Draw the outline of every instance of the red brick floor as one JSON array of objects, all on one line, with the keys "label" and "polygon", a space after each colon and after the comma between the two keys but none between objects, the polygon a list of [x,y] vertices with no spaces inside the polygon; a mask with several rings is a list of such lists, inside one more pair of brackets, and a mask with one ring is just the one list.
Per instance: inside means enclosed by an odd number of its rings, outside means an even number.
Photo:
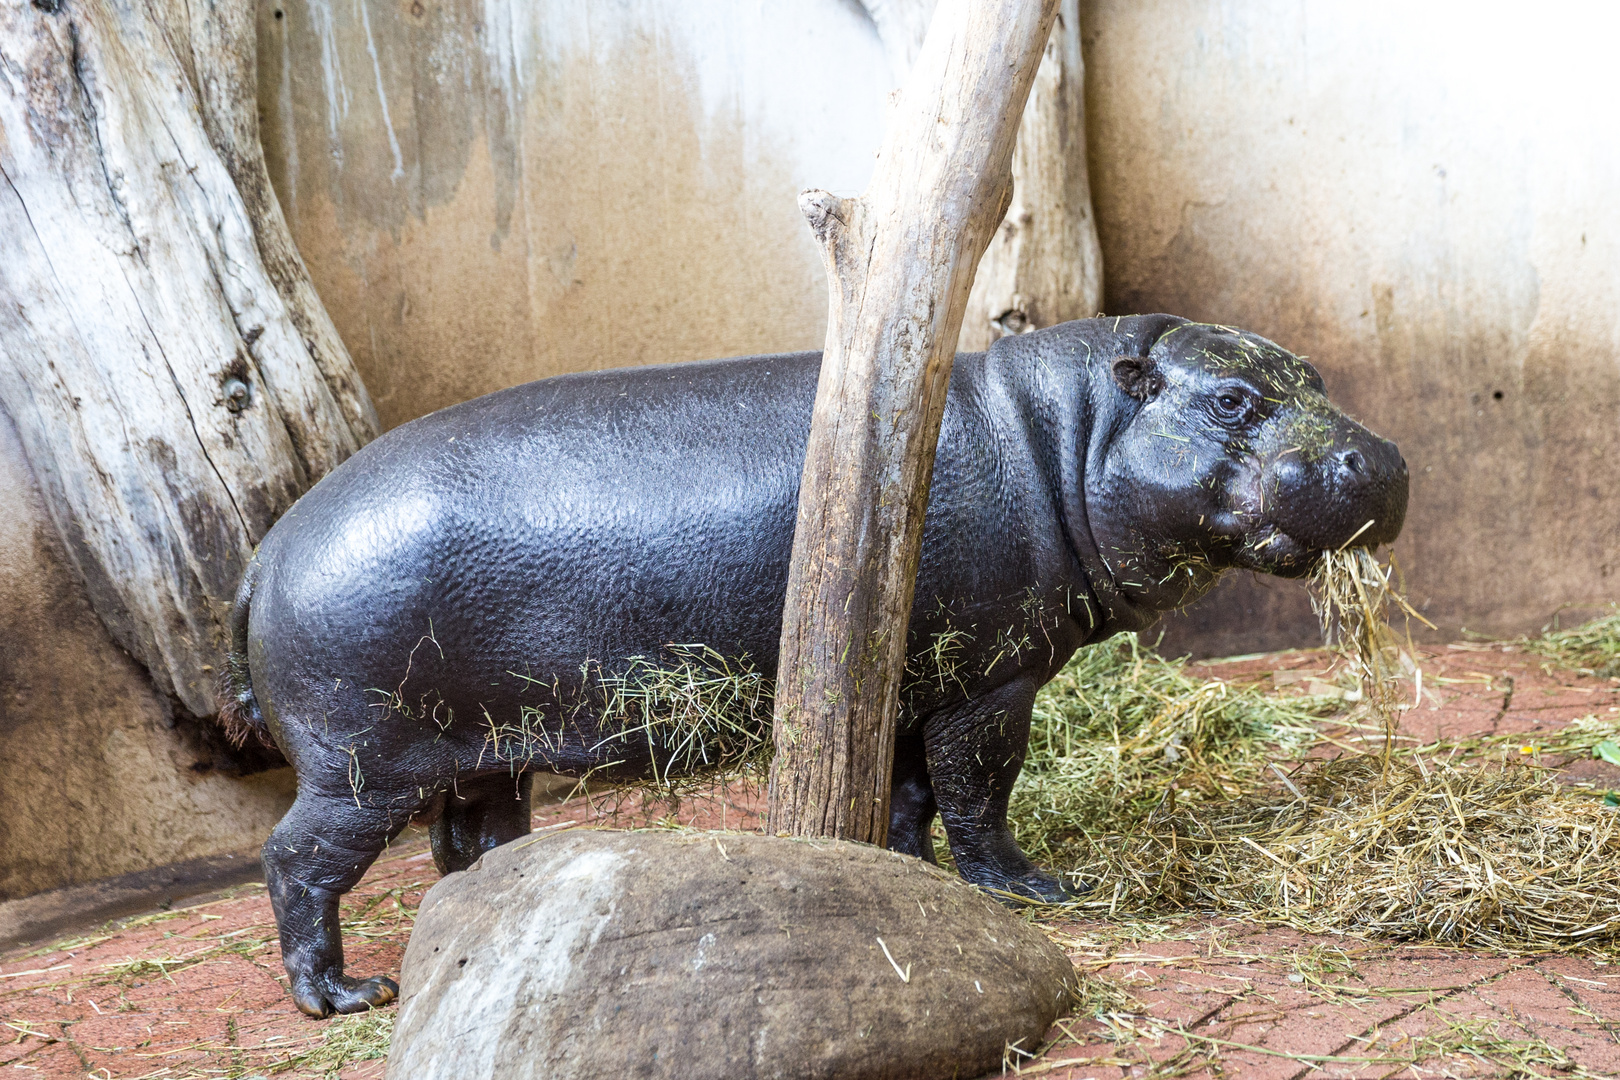
[{"label": "red brick floor", "polygon": [[1149,1074],[1278,1078],[1304,1077],[1318,1071],[1325,1077],[1620,1075],[1620,970],[1582,957],[1513,958],[1424,947],[1387,946],[1349,938],[1329,938],[1227,923],[1182,926],[1185,940],[1120,941],[1112,927],[1101,942],[1088,938],[1086,925],[1065,927],[1074,937],[1063,939],[1082,969],[1101,974],[1136,999],[1119,1019],[1065,1021],[1047,1055],[1019,1069],[1022,1074],[1103,1080]]},{"label": "red brick floor", "polygon": [[[1103,1017],[1064,1020],[1043,1056],[1012,1063],[1019,1073],[1077,1080],[1130,1076],[1323,1077],[1620,1076],[1620,964],[1578,956],[1514,957],[1311,935],[1206,919],[1138,924],[1120,920],[1063,922],[1047,927],[1092,979],[1093,994],[1112,994]],[[178,909],[125,920],[39,949],[14,951],[0,962],[0,1067],[7,1075],[112,1080],[277,1076],[381,1077],[382,1059],[352,1061],[344,1040],[377,1046],[394,1010],[324,1023],[302,1019],[286,996],[271,911],[261,886],[249,886]],[[1460,645],[1424,654],[1424,701],[1406,714],[1401,736],[1421,743],[1484,734],[1513,734],[1511,753],[1576,717],[1620,711],[1620,682],[1542,671],[1539,659],[1497,645]],[[416,903],[437,877],[421,833],[412,833],[381,858],[344,905],[349,971],[363,975],[398,972]],[[675,815],[682,825],[757,828],[759,794],[738,793],[733,800],[689,799]],[[1270,681],[1272,671],[1316,671],[1327,663],[1323,653],[1306,651],[1201,667],[1206,674],[1242,681]],[[602,820],[601,810],[576,800],[539,809],[536,827]],[[1574,780],[1620,790],[1620,767],[1547,759]],[[1328,720],[1329,747],[1378,737]],[[630,825],[666,811],[629,805],[615,821]]]}]

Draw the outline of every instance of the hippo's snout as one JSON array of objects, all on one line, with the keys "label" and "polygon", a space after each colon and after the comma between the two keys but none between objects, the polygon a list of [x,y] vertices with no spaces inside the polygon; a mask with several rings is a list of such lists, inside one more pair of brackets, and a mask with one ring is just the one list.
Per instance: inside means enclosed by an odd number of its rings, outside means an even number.
[{"label": "hippo's snout", "polygon": [[1396,445],[1349,421],[1333,433],[1331,446],[1314,455],[1296,446],[1280,453],[1273,466],[1267,517],[1299,545],[1312,550],[1336,549],[1351,541],[1373,547],[1394,542],[1402,527],[1408,499],[1409,478],[1407,466]]}]

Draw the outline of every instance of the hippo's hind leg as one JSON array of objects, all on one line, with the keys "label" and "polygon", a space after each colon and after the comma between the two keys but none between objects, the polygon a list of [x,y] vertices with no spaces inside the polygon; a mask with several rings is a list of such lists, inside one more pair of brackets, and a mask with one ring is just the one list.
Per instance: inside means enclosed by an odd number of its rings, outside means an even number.
[{"label": "hippo's hind leg", "polygon": [[927,769],[926,752],[921,723],[914,723],[909,730],[901,731],[896,741],[891,792],[891,817],[888,836],[888,847],[892,850],[922,858],[931,863],[937,863],[931,825],[939,812]]},{"label": "hippo's hind leg", "polygon": [[528,833],[531,827],[531,773],[521,773],[515,776],[503,773],[460,782],[446,797],[443,811],[430,827],[430,841],[435,864],[442,874],[465,870],[485,852]]},{"label": "hippo's hind leg", "polygon": [[354,979],[345,975],[338,900],[356,884],[380,852],[408,821],[408,815],[357,805],[355,798],[322,796],[301,791],[290,810],[273,831],[261,851],[266,881],[278,926],[284,965],[289,975],[293,999],[302,1012],[318,1018],[383,1006],[398,996],[397,983],[385,977]]},{"label": "hippo's hind leg", "polygon": [[924,723],[928,773],[958,871],[971,883],[1058,903],[1070,895],[1056,879],[1034,865],[1019,847],[1007,823],[1009,797],[1024,760],[1037,684],[1032,677],[1018,679],[968,702],[929,716]]}]

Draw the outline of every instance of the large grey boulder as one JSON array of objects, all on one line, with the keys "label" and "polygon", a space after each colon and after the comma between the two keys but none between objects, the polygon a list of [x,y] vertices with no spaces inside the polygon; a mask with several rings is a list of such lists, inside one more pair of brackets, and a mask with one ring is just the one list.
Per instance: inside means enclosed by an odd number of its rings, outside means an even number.
[{"label": "large grey boulder", "polygon": [[530,1078],[900,1078],[973,1077],[1000,1066],[1007,1042],[1032,1050],[1067,1003],[1077,978],[1070,962],[1044,935],[962,881],[918,859],[864,845],[726,833],[575,829],[511,842],[434,886],[424,898],[403,965],[401,1006],[389,1059],[389,1080],[526,1080]]}]

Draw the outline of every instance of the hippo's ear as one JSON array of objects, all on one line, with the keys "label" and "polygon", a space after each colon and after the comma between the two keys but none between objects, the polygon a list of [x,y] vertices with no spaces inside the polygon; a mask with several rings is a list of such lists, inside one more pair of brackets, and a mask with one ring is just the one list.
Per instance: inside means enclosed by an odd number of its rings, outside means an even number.
[{"label": "hippo's ear", "polygon": [[1164,382],[1155,362],[1149,358],[1143,357],[1122,356],[1112,360],[1112,370],[1115,381],[1125,393],[1141,401],[1147,401],[1162,391]]}]

